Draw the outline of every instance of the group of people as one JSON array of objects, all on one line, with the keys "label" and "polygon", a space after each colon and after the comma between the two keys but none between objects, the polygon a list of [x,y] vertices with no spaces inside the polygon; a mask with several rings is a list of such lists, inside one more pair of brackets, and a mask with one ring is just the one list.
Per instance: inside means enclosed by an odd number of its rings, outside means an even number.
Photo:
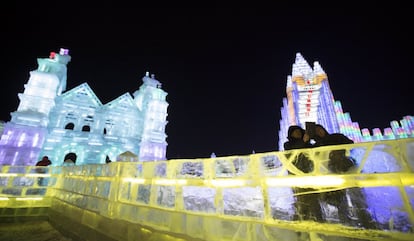
[{"label": "group of people", "polygon": [[[366,228],[375,228],[375,223],[366,208],[364,195],[360,188],[352,188],[321,192],[312,188],[308,188],[294,187],[296,215],[294,219],[305,220],[311,220],[319,222],[325,222],[326,218],[322,208],[325,203],[336,207],[339,220],[341,223],[354,226],[360,226]],[[297,125],[293,125],[289,127],[287,140],[284,144],[284,150],[312,148],[332,145],[351,144],[355,142],[341,133],[329,133],[321,124],[315,124],[312,133]],[[336,149],[330,151],[327,167],[330,173],[339,174],[347,173],[358,165],[353,158],[346,155],[346,149]],[[289,159],[295,167],[304,173],[310,173],[314,171],[314,163],[305,152],[297,154],[295,157],[291,157],[291,153],[286,154]]]},{"label": "group of people", "polygon": [[[72,153],[68,153],[65,157],[63,162],[62,165],[64,166],[68,166],[75,165],[76,161],[76,154]],[[43,156],[41,160],[39,160],[36,164],[36,166],[48,166],[52,164],[52,163],[48,156]],[[39,168],[39,172],[43,169]]]},{"label": "group of people", "polygon": [[[346,136],[340,133],[335,133],[329,134],[327,130],[320,124],[315,124],[314,129],[314,134],[310,134],[303,128],[297,125],[290,126],[288,130],[288,141],[284,143],[284,150],[300,149],[324,146],[346,144],[350,144],[355,143]],[[346,150],[343,149],[331,151],[329,155],[328,169],[334,173],[343,173],[348,171],[356,165],[356,164],[352,158],[346,156]],[[313,172],[313,162],[306,157],[302,152],[294,161],[295,166],[305,173]],[[314,143],[310,143],[312,139]]]},{"label": "group of people", "polygon": [[[75,153],[71,152],[71,153],[66,154],[64,160],[62,164],[64,166],[72,166],[76,164],[77,155]],[[43,156],[41,160],[39,160],[36,164],[36,166],[48,166],[52,164],[52,163],[48,156]],[[107,164],[112,162],[112,161],[107,154],[104,162]],[[37,168],[38,172],[41,172],[46,169],[42,168]]]}]

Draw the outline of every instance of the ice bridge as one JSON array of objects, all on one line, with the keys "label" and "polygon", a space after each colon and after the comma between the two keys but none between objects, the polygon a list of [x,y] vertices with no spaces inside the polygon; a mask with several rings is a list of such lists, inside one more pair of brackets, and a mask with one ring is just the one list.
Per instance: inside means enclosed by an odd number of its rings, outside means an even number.
[{"label": "ice bridge", "polygon": [[[64,234],[77,240],[202,240],[215,241],[232,240],[253,241],[276,240],[379,240],[408,241],[414,240],[414,138],[372,142],[300,150],[308,153],[315,165],[314,172],[307,174],[302,173],[291,163],[298,150],[262,153],[240,156],[192,159],[182,159],[152,162],[115,162],[107,164],[39,167],[29,166],[2,166],[0,177],[0,220],[21,222],[26,219],[45,219]],[[362,228],[359,220],[349,223],[343,223],[338,218],[339,212],[348,212],[323,203],[325,221],[320,222],[309,220],[301,221],[295,218],[296,212],[294,207],[295,195],[309,195],[309,193],[292,193],[295,187],[311,187],[319,195],[335,190],[359,190],[363,192],[367,210],[376,222],[376,228]],[[330,174],[327,170],[328,152],[343,147],[358,163],[359,167],[346,174]],[[355,208],[350,197],[348,209]]]}]

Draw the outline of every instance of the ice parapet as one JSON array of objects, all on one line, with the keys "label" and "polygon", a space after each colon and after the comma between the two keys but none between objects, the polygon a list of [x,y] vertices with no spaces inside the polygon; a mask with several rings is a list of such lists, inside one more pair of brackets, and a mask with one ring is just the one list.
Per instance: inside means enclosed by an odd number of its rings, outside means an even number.
[{"label": "ice parapet", "polygon": [[216,211],[215,202],[216,190],[213,188],[193,186],[187,186],[183,187],[183,197],[184,205],[186,210],[195,211],[200,211],[210,213],[215,213]]},{"label": "ice parapet", "polygon": [[230,215],[243,216],[255,217],[262,218],[264,210],[264,204],[263,195],[260,187],[243,187],[241,188],[228,188],[223,190],[223,203],[224,214]]}]

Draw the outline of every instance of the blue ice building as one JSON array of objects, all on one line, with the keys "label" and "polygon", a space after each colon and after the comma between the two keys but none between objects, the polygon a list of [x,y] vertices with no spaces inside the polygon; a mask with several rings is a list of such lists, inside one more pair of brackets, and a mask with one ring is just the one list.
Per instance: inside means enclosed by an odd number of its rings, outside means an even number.
[{"label": "blue ice building", "polygon": [[68,49],[61,49],[58,53],[51,52],[49,58],[37,58],[38,68],[30,72],[30,77],[24,88],[24,92],[18,94],[20,102],[16,111],[11,113],[11,120],[3,123],[0,144],[0,165],[33,165],[45,155],[52,161],[52,165],[61,165],[68,154],[76,157],[76,165],[104,163],[107,156],[112,160],[119,159],[121,154],[127,152],[135,156],[134,160],[143,161],[166,160],[167,136],[165,132],[168,103],[166,99],[167,94],[161,87],[161,83],[147,72],[142,79],[143,83],[132,95],[128,92],[105,104],[101,102],[86,82],[70,90],[66,90],[67,78],[67,66],[71,59]]}]

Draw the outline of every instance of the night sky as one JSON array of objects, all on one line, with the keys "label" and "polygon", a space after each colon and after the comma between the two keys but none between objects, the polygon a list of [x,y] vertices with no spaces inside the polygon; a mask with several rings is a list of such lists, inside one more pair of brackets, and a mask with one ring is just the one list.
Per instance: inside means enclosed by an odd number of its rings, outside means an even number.
[{"label": "night sky", "polygon": [[35,1],[31,4],[1,9],[1,50],[2,62],[0,76],[2,87],[0,120],[10,121],[10,113],[16,110],[19,102],[17,94],[23,92],[31,71],[37,68],[36,58],[48,56],[51,51],[58,51],[61,47],[68,48],[72,59],[68,66],[67,90],[86,82],[104,104],[127,92],[132,93],[139,89],[146,71],[154,74],[168,94],[167,159],[207,157],[214,151],[217,156],[238,155],[278,150],[278,133],[282,99],[285,95],[286,79],[291,73],[296,53],[300,52],[311,66],[318,60],[327,75],[335,99],[341,101],[344,112],[349,112],[353,121],[359,122],[361,128],[384,128],[390,126],[390,121],[399,120],[406,115],[414,115],[413,101],[409,97],[413,96],[413,35],[414,29],[410,15],[413,9],[405,6],[386,6],[372,5],[368,7],[343,6],[338,8],[281,6],[266,7],[240,6],[150,6],[118,6],[105,2],[97,5],[67,6],[48,5]]}]

